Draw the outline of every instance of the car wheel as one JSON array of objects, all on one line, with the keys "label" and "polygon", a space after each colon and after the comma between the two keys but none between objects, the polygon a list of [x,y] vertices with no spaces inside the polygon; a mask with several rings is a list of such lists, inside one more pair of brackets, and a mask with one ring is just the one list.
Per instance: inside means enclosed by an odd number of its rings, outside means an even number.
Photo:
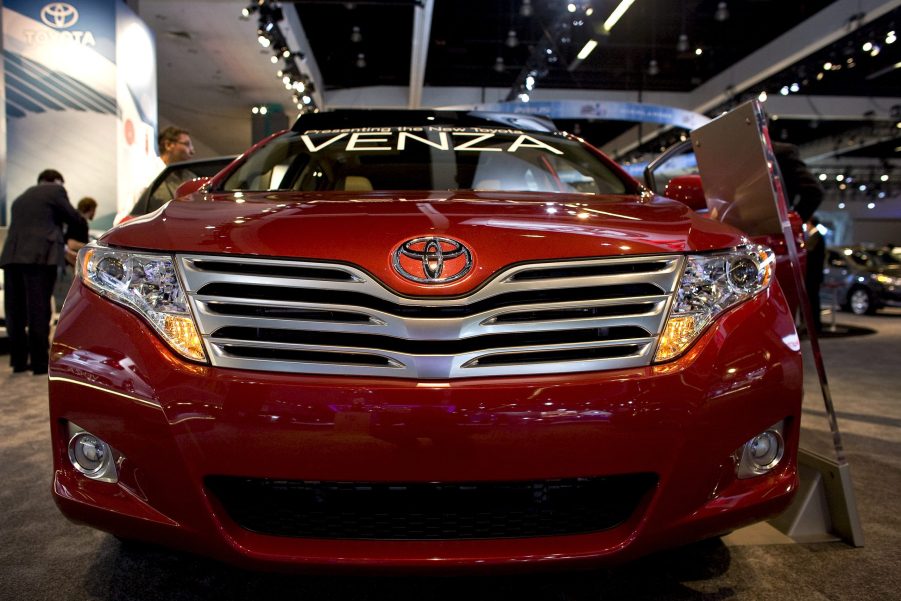
[{"label": "car wheel", "polygon": [[875,313],[875,306],[872,294],[870,291],[864,288],[855,288],[850,293],[848,299],[848,304],[852,313],[858,315],[871,314]]}]

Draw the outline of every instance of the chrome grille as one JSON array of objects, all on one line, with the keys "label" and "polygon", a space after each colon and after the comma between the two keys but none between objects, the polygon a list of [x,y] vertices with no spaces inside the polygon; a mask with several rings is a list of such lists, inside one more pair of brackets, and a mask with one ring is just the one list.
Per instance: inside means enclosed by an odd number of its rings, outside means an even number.
[{"label": "chrome grille", "polygon": [[682,264],[681,256],[630,257],[518,265],[503,271],[472,294],[460,298],[403,297],[390,291],[366,273],[352,265],[221,256],[180,256],[178,262],[208,355],[214,366],[296,373],[377,376],[429,379],[579,372],[649,365]]}]

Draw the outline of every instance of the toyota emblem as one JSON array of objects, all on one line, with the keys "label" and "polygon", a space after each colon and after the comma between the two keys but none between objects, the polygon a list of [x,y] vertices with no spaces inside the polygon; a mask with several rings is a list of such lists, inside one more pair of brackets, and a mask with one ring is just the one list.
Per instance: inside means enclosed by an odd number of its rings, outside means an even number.
[{"label": "toyota emblem", "polygon": [[420,237],[403,242],[393,253],[393,267],[398,274],[412,282],[431,284],[441,284],[459,280],[472,269],[472,257],[470,252],[462,243],[448,238],[438,237]]},{"label": "toyota emblem", "polygon": [[62,2],[56,2],[45,5],[40,12],[40,19],[47,25],[56,29],[62,29],[71,27],[78,21],[79,15],[77,9],[70,4]]}]

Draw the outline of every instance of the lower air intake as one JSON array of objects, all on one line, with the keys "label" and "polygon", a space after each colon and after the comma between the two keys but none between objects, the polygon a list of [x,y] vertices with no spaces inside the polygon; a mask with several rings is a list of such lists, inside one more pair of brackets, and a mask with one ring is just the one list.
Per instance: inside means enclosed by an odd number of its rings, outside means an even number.
[{"label": "lower air intake", "polygon": [[296,481],[226,477],[207,477],[206,486],[218,499],[232,520],[245,529],[262,534],[301,538],[375,540],[442,540],[512,538],[582,534],[607,530],[627,521],[657,480],[654,474],[631,474],[618,476],[515,482],[434,483],[379,483]]}]

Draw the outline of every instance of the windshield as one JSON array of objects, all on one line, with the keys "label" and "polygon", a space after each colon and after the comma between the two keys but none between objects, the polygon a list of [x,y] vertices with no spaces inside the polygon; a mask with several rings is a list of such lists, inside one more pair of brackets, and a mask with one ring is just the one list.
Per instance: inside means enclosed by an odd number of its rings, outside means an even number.
[{"label": "windshield", "polygon": [[623,179],[584,145],[563,135],[501,129],[433,126],[429,127],[392,127],[290,132],[276,138],[254,153],[222,183],[221,189],[228,191],[261,191],[284,190],[309,191],[456,190],[485,190],[609,194],[635,193],[635,186]]},{"label": "windshield", "polygon": [[870,268],[887,267],[894,267],[899,265],[900,261],[890,253],[882,250],[864,251],[855,250],[844,252],[852,258],[855,263],[861,266]]}]

